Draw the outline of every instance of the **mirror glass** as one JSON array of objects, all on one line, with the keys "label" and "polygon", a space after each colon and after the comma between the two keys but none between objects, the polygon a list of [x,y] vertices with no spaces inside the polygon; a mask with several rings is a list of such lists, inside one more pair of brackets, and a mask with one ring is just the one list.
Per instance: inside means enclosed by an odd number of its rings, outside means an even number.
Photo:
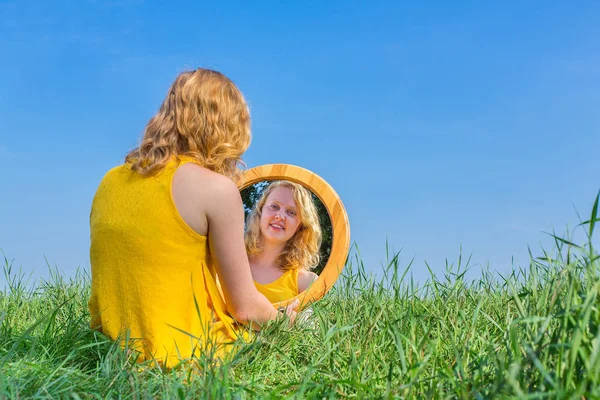
[{"label": "mirror glass", "polygon": [[[274,303],[287,300],[303,292],[321,273],[328,262],[332,247],[332,225],[330,217],[324,204],[311,190],[302,185],[284,180],[261,180],[241,190],[241,194],[245,216],[246,244],[253,271],[253,275],[257,289]],[[294,219],[302,226],[308,225],[310,221],[302,220],[310,214],[315,218],[316,225],[310,232],[319,231],[321,244],[318,248],[318,262],[314,264],[306,262],[300,272],[294,271],[287,272],[285,268],[275,269],[257,268],[264,259],[259,261],[251,255],[249,241],[252,231],[249,226],[252,213],[262,216],[254,220],[280,221],[282,217],[289,223],[293,223]],[[289,186],[300,185],[308,196],[303,197],[309,202],[302,203],[295,200],[300,194],[295,194]],[[298,237],[300,230],[297,230],[285,244],[296,243],[297,248],[306,250],[308,248]],[[274,229],[274,236],[287,234],[283,232],[277,232],[278,228],[272,228],[267,223],[266,227],[261,224],[259,228],[255,229],[263,239],[264,229],[269,236],[269,230]],[[275,194],[280,192],[288,193],[288,204],[284,197],[278,199]],[[278,191],[268,191],[269,186],[276,182],[273,188],[279,185]],[[262,208],[259,214],[256,208],[262,203]],[[310,239],[315,233],[304,236]],[[279,200],[283,201],[280,211]],[[290,206],[296,209],[283,209]],[[274,211],[270,211],[269,207],[274,207]],[[310,271],[316,275],[311,274],[306,271]]]},{"label": "mirror glass", "polygon": [[[307,188],[310,193],[318,215],[322,236],[321,245],[319,251],[320,261],[311,271],[319,275],[323,270],[329,259],[332,247],[332,225],[330,217],[325,206],[319,198],[311,191]],[[273,181],[263,180],[245,188],[240,191],[244,208],[245,220],[246,222],[252,209],[259,200],[266,189]]]}]

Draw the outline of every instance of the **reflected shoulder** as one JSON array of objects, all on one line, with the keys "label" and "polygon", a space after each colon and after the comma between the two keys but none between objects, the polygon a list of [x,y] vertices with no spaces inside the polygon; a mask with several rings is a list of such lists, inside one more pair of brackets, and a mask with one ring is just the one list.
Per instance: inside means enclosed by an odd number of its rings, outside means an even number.
[{"label": "reflected shoulder", "polygon": [[301,292],[307,289],[318,277],[318,275],[311,271],[301,270],[300,270],[298,274],[298,288],[299,292]]}]

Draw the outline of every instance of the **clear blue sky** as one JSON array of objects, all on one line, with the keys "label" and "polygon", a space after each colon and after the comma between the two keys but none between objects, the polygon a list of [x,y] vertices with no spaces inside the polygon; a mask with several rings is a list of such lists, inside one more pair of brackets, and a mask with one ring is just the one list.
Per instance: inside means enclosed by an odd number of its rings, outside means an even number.
[{"label": "clear blue sky", "polygon": [[17,268],[45,277],[45,258],[69,276],[79,266],[89,270],[89,210],[95,190],[105,171],[121,162],[128,150],[135,146],[147,120],[155,113],[174,77],[182,70],[201,66],[221,70],[238,84],[250,104],[253,120],[253,142],[244,159],[249,167],[270,163],[289,163],[306,167],[328,180],[344,201],[351,223],[352,241],[359,245],[365,265],[373,272],[380,271],[387,239],[393,249],[402,251],[403,266],[414,257],[413,275],[420,280],[427,276],[425,261],[438,273],[446,260],[456,261],[461,244],[465,255],[473,254],[473,262],[503,272],[528,262],[527,245],[538,255],[539,244],[551,245],[543,231],[563,232],[578,222],[575,209],[587,216],[600,186],[600,5],[594,1],[568,2],[433,2],[421,3],[345,1],[309,2],[209,2],[83,1],[4,1],[0,3],[0,247]]}]

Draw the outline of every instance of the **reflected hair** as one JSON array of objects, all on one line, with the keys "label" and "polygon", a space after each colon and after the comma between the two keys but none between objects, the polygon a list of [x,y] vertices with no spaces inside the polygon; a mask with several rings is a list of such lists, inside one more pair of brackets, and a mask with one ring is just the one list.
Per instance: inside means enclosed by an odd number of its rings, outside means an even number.
[{"label": "reflected hair", "polygon": [[322,232],[316,207],[313,201],[311,192],[299,184],[284,180],[271,183],[264,191],[252,209],[247,219],[244,239],[246,248],[249,258],[261,254],[263,249],[261,243],[260,220],[263,208],[270,193],[278,187],[285,187],[292,191],[300,219],[300,223],[297,231],[288,242],[276,261],[278,267],[284,271],[299,269],[310,270],[319,264],[320,260],[319,251],[322,239]]},{"label": "reflected hair", "polygon": [[146,125],[140,145],[128,153],[124,160],[131,165],[131,169],[143,175],[149,176],[160,172],[173,157],[185,156],[193,159],[201,166],[234,179],[239,177],[243,163],[240,158],[250,144],[251,138],[250,113],[246,102],[241,92],[229,78],[217,71],[199,68],[193,71],[186,71],[177,76],[159,110]]}]

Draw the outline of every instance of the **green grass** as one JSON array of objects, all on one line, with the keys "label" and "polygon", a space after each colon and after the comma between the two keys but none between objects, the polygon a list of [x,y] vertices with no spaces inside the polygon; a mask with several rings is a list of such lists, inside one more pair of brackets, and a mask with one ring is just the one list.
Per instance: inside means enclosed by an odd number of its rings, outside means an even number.
[{"label": "green grass", "polygon": [[239,352],[231,362],[219,367],[206,366],[194,374],[179,371],[163,372],[156,368],[137,369],[125,352],[88,327],[87,299],[89,294],[89,279],[81,273],[67,279],[56,273],[47,281],[28,283],[23,274],[15,273],[6,259],[4,270],[10,285],[0,296],[0,398],[278,398],[283,397],[316,398],[349,397],[366,398],[600,398],[600,259],[591,242],[597,219],[598,198],[590,217],[579,226],[589,238],[581,246],[555,236],[556,248],[504,277],[483,271],[478,279],[465,279],[469,264],[460,258],[455,265],[448,265],[442,276],[433,276],[420,287],[411,283],[409,267],[400,267],[397,255],[391,256],[382,279],[367,275],[358,253],[350,259],[344,274],[334,289],[313,307],[315,327],[275,324]]}]

